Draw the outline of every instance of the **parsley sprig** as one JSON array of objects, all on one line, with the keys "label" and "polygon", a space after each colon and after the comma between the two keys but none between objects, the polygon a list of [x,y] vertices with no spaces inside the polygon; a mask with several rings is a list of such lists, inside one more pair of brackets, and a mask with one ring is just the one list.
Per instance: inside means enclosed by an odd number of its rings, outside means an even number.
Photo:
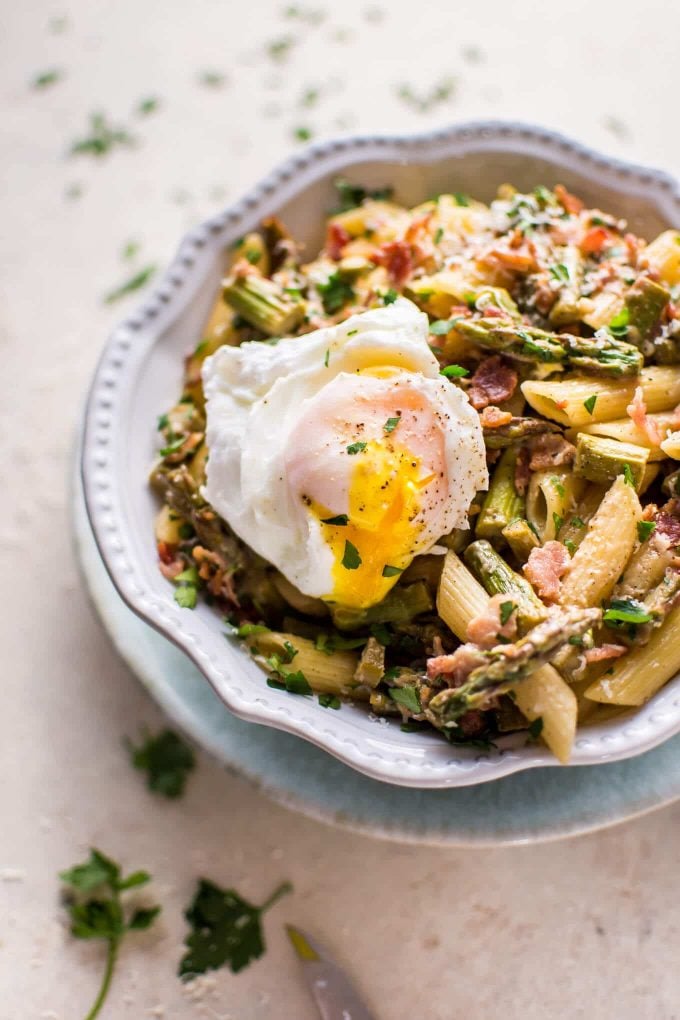
[{"label": "parsley sprig", "polygon": [[174,731],[167,729],[154,736],[146,732],[141,745],[135,746],[130,740],[126,741],[133,766],[137,769],[147,773],[147,785],[150,790],[170,798],[177,798],[183,794],[188,776],[195,766],[195,756],[191,747]]},{"label": "parsley sprig", "polygon": [[189,980],[195,976],[228,964],[233,973],[237,973],[264,954],[265,946],[261,923],[263,914],[268,910],[283,896],[293,891],[290,882],[282,882],[260,907],[246,901],[233,889],[225,890],[209,880],[200,878],[195,897],[184,915],[192,928],[185,940],[188,951],[180,962],[178,973],[183,980]]},{"label": "parsley sprig", "polygon": [[121,898],[121,893],[146,884],[151,876],[143,869],[122,877],[120,865],[115,862],[93,847],[88,860],[60,873],[60,879],[67,888],[67,906],[71,923],[71,935],[81,939],[101,939],[107,942],[106,966],[98,994],[85,1020],[94,1020],[98,1015],[106,999],[111,983],[121,941],[128,932],[148,929],[162,909],[158,906],[136,909],[131,913],[125,911]]}]

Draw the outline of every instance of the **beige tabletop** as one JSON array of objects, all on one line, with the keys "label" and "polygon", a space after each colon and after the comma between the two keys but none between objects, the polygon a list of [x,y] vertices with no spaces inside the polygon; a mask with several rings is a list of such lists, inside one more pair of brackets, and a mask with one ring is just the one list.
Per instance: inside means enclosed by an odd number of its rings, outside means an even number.
[{"label": "beige tabletop", "polygon": [[[634,6],[616,0],[545,4],[485,0],[408,4],[402,0],[290,6],[277,2],[81,0],[5,4],[0,72],[3,106],[0,344],[0,431],[4,497],[0,525],[3,624],[0,729],[0,1020],[77,1020],[86,1014],[104,962],[100,946],[71,939],[59,903],[57,874],[96,844],[131,868],[148,868],[163,915],[152,931],[128,940],[104,1017],[311,1020],[315,1015],[282,930],[284,919],[324,935],[340,961],[349,967],[380,1020],[484,1020],[500,1013],[509,1019],[680,1017],[678,880],[680,806],[571,842],[513,849],[453,851],[376,842],[294,816],[202,756],[183,800],[168,803],[148,793],[122,747],[122,737],[163,723],[160,713],[113,651],[81,588],[71,546],[68,484],[69,457],[84,390],[108,329],[126,304],[105,305],[101,297],[139,268],[167,260],[183,230],[237,196],[308,134],[424,128],[471,117],[516,117],[556,127],[613,153],[678,170],[680,163],[677,102],[680,7],[660,0]],[[175,977],[185,926],[182,914],[200,874],[260,901],[280,879],[291,879],[296,891],[266,917],[267,954],[238,977],[225,970],[185,986]],[[101,159],[65,155],[99,109],[138,141]],[[35,76],[58,70],[59,80],[32,88]],[[121,251],[132,240],[140,245],[135,260],[124,262]],[[143,117],[138,104],[155,96],[159,108]]]}]

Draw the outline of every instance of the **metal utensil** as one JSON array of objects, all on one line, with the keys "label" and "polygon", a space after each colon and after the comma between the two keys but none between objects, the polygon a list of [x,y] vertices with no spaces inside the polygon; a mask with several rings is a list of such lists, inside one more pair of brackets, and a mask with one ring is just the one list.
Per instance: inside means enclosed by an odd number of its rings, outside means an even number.
[{"label": "metal utensil", "polygon": [[330,959],[323,949],[307,935],[293,926],[287,925],[286,930],[291,943],[302,966],[302,972],[312,996],[316,1003],[322,1020],[376,1020],[362,1001],[345,971]]}]

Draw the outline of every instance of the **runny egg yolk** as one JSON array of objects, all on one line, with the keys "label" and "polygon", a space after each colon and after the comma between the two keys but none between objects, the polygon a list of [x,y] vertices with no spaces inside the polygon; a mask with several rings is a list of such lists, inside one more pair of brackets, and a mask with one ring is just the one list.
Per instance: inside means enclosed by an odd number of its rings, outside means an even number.
[{"label": "runny egg yolk", "polygon": [[418,550],[418,537],[423,528],[422,522],[415,521],[421,509],[420,492],[431,480],[432,476],[421,477],[421,459],[395,444],[371,440],[356,455],[349,486],[349,511],[347,515],[334,516],[315,503],[309,509],[319,518],[324,539],[333,554],[333,590],[324,598],[351,608],[366,608],[382,600]]}]

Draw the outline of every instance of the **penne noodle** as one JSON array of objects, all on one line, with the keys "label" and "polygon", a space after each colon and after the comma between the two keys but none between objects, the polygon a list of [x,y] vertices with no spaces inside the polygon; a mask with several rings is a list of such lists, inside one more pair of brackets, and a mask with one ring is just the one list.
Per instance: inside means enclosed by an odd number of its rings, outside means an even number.
[{"label": "penne noodle", "polygon": [[528,489],[526,501],[526,517],[536,530],[542,543],[554,539],[559,529],[573,511],[584,488],[584,481],[569,471],[558,469],[533,472]]},{"label": "penne noodle", "polygon": [[561,605],[586,607],[599,605],[603,599],[608,598],[631,555],[637,540],[637,524],[641,517],[641,506],[634,488],[625,481],[623,476],[619,476],[613,483],[603,499],[599,508],[588,525],[587,532],[570,563],[562,583],[559,600]]},{"label": "penne noodle", "polygon": [[669,433],[666,439],[661,444],[661,450],[663,454],[675,460],[680,460],[680,431],[675,431]]},{"label": "penne noodle", "polygon": [[578,376],[556,381],[545,381],[528,380],[522,384],[521,389],[528,403],[540,414],[563,425],[578,426],[622,418],[632,400],[637,386],[642,386],[647,412],[671,411],[680,401],[680,367],[648,367],[643,369],[639,376],[632,379],[610,380],[594,377]]},{"label": "penne noodle", "polygon": [[[545,665],[517,684],[513,691],[517,705],[525,717],[531,722],[540,717],[543,722],[541,735],[546,744],[563,764],[569,760],[577,722],[577,702],[574,693],[554,668],[549,665]],[[455,553],[449,550],[446,555],[437,598],[437,610],[455,635],[462,641],[467,641],[467,628],[471,620],[482,613],[489,600],[487,593]]]},{"label": "penne noodle", "polygon": [[[596,422],[592,424],[583,424],[566,432],[566,438],[571,442],[576,443],[576,437],[579,432],[613,439],[646,448],[650,450],[649,461],[663,460],[665,456],[673,456],[664,451],[663,442],[661,446],[651,440],[649,435],[646,431],[641,429],[629,418],[624,418],[611,421]],[[651,425],[659,429],[662,436],[678,422],[677,415],[670,413],[648,414],[648,419]]]},{"label": "penne noodle", "polygon": [[[251,651],[260,656],[280,655],[285,652],[285,642],[289,642],[297,652],[288,667],[293,671],[301,671],[312,689],[317,692],[330,694],[358,696],[354,676],[359,660],[359,655],[349,651],[338,651],[328,654],[316,648],[314,643],[310,640],[291,634],[268,631],[250,636],[246,641]],[[259,662],[263,667],[267,668],[266,663]]]},{"label": "penne noodle", "polygon": [[680,670],[680,642],[677,631],[680,626],[680,604],[672,610],[661,628],[654,631],[648,644],[634,648],[625,657],[615,662],[610,671],[585,690],[586,697],[594,701],[614,705],[641,706]]},{"label": "penne noodle", "polygon": [[676,230],[666,230],[659,235],[645,249],[645,258],[651,266],[657,270],[663,282],[670,286],[674,286],[680,283],[680,233]]}]

